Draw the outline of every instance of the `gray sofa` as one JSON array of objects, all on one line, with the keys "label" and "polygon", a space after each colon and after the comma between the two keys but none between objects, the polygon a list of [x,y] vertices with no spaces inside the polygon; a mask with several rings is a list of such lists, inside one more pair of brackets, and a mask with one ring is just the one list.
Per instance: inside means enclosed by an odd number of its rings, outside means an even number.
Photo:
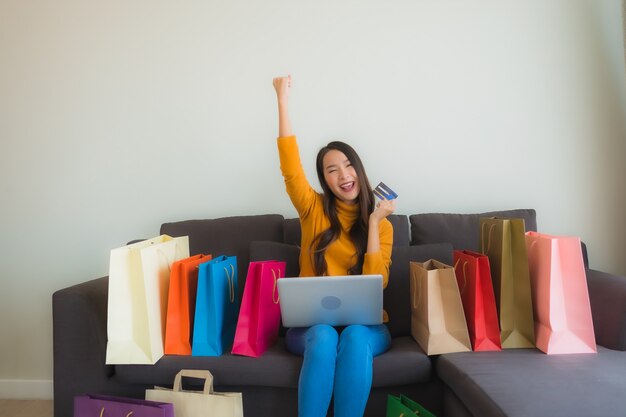
[{"label": "gray sofa", "polygon": [[[409,262],[434,258],[451,264],[453,248],[478,250],[478,219],[483,216],[520,217],[525,219],[527,230],[537,230],[535,210],[509,210],[477,214],[435,214],[393,215],[390,219],[394,226],[394,245],[389,285],[384,294],[384,303],[390,317],[389,328],[392,335],[392,348],[375,359],[372,391],[367,405],[366,416],[384,417],[387,394],[406,394],[440,416],[599,416],[626,415],[626,278],[587,269],[587,277],[599,354],[548,356],[535,349],[515,349],[498,352],[466,352],[427,357],[410,335]],[[154,365],[105,365],[108,278],[103,276],[53,293],[54,365],[54,417],[72,417],[73,396],[85,393],[95,393],[143,397],[146,388],[156,385],[171,385],[175,374],[181,369],[209,369],[215,376],[216,391],[242,391],[245,417],[278,416],[293,416],[297,414],[297,385],[302,359],[286,352],[282,338],[259,359],[226,354],[220,357],[201,357],[166,355]],[[160,232],[174,236],[190,235],[190,252],[236,255],[239,269],[239,290],[242,294],[248,264],[251,260],[278,259],[287,261],[287,275],[297,275],[300,231],[298,219],[285,219],[278,214],[186,221],[162,224]]]}]

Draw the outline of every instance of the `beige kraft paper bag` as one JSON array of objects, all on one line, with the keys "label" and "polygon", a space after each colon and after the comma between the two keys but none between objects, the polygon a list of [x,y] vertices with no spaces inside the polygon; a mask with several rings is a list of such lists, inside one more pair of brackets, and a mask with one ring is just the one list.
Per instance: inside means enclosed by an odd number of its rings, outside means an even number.
[{"label": "beige kraft paper bag", "polygon": [[[145,400],[165,402],[174,404],[174,412],[176,417],[243,417],[243,405],[241,393],[214,392],[213,387],[213,375],[207,370],[182,370],[176,375],[172,390],[159,387],[146,390]],[[206,380],[205,381],[203,392],[195,391],[186,391],[182,390],[182,376]]]},{"label": "beige kraft paper bag", "polygon": [[112,250],[110,255],[107,330],[108,339],[107,343],[106,364],[154,364],[163,356],[164,334],[171,264],[175,261],[189,257],[188,236],[173,238],[165,234],[157,237],[118,248]]},{"label": "beige kraft paper bag", "polygon": [[432,259],[424,263],[410,262],[410,285],[412,314],[411,319],[411,334],[427,355],[434,355],[454,352],[471,351],[471,344],[459,290],[455,274],[454,268]]},{"label": "beige kraft paper bag", "polygon": [[500,321],[502,348],[535,348],[534,322],[528,259],[525,236],[525,224],[523,219],[493,218],[480,218],[480,243],[482,253],[488,256],[491,268],[494,292]]}]

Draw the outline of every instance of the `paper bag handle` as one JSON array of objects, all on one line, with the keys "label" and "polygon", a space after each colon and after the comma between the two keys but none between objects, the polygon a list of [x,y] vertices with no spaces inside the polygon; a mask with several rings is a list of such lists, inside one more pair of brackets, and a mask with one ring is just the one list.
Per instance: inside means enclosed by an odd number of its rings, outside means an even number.
[{"label": "paper bag handle", "polygon": [[481,250],[483,254],[487,254],[490,250],[491,246],[491,242],[492,234],[493,230],[496,225],[497,224],[492,224],[489,230],[487,246],[487,250],[485,252],[484,245],[484,236],[485,238],[484,228],[487,223],[483,222],[482,226],[481,245]]},{"label": "paper bag handle", "polygon": [[182,378],[183,376],[192,378],[203,379],[205,380],[203,394],[213,394],[213,376],[210,371],[206,370],[186,370],[184,369],[177,373],[174,380],[173,391],[178,392],[182,391]]},{"label": "paper bag handle", "polygon": [[[104,413],[105,409],[103,406],[100,413],[100,416],[98,417],[104,417]],[[124,417],[130,417],[133,413],[133,411],[131,411]]]},{"label": "paper bag handle", "polygon": [[418,287],[419,287],[419,283],[417,279],[413,279],[413,277],[417,275],[416,274],[414,270],[411,270],[411,280],[415,282],[413,294],[413,309],[417,310],[419,306],[421,303],[421,292]]},{"label": "paper bag handle", "polygon": [[[466,267],[468,263],[467,261],[464,261],[463,266],[463,286],[461,290],[460,288],[460,294],[463,294],[466,288],[467,283],[466,272]],[[459,263],[461,259],[459,257],[456,262],[454,266],[455,273],[456,275],[456,270]]]},{"label": "paper bag handle", "polygon": [[281,278],[280,273],[280,269],[278,269],[278,278],[275,271],[276,270],[272,268],[272,272],[274,280],[274,283],[272,296],[274,304],[278,304],[280,300],[277,289],[277,280]]},{"label": "paper bag handle", "polygon": [[223,268],[226,274],[229,287],[229,294],[230,304],[234,303],[235,299],[234,277],[235,272],[233,264],[230,264],[231,269],[232,273],[230,276],[226,267]]}]

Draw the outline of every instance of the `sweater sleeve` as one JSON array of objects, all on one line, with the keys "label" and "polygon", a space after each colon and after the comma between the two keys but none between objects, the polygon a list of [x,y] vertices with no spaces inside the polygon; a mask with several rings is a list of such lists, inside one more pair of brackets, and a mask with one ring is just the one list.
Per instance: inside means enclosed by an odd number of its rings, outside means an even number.
[{"label": "sweater sleeve", "polygon": [[363,273],[366,274],[381,274],[383,277],[383,288],[386,288],[389,278],[389,273],[391,261],[391,257],[393,242],[393,227],[390,221],[386,219],[380,223],[379,235],[380,243],[380,251],[373,253],[366,253],[364,258]]},{"label": "sweater sleeve", "polygon": [[309,184],[302,166],[298,147],[295,136],[290,136],[286,137],[281,137],[277,139],[280,163],[280,168],[285,182],[286,190],[290,198],[300,217],[305,217],[311,209],[315,201],[317,193]]}]

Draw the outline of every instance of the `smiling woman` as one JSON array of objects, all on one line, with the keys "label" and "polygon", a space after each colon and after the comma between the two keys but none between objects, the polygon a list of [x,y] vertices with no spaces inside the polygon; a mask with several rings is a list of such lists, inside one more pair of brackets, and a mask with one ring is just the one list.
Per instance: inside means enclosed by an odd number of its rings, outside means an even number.
[{"label": "smiling woman", "polygon": [[[290,76],[273,79],[279,107],[279,131],[278,146],[282,172],[288,194],[299,215],[302,231],[300,261],[300,275],[304,277],[367,274],[379,274],[383,276],[383,288],[388,282],[391,252],[393,241],[393,228],[387,218],[395,210],[395,200],[383,200],[374,205],[374,195],[361,160],[355,150],[345,142],[333,141],[317,152],[317,173],[323,192],[319,194],[310,186],[303,171],[296,139],[292,132],[288,111],[288,98],[292,80]],[[334,413],[336,417],[363,415],[371,387],[373,358],[389,349],[391,336],[385,324],[371,326],[351,325],[341,329],[327,325],[317,325],[307,328],[290,328],[285,336],[288,351],[305,356],[299,381],[298,396],[299,417],[325,416],[332,396],[334,395]]]},{"label": "smiling woman", "polygon": [[[348,145],[341,142],[333,142],[319,152],[317,167],[319,176],[320,169],[323,173],[323,179],[321,183],[326,185],[335,196],[347,204],[356,204],[361,188],[358,181],[368,182],[367,177],[364,177],[362,165],[351,162],[358,161],[356,154],[350,157],[347,156],[347,152],[340,151],[341,148],[352,150]],[[355,165],[360,168],[361,173],[358,173]]]}]

